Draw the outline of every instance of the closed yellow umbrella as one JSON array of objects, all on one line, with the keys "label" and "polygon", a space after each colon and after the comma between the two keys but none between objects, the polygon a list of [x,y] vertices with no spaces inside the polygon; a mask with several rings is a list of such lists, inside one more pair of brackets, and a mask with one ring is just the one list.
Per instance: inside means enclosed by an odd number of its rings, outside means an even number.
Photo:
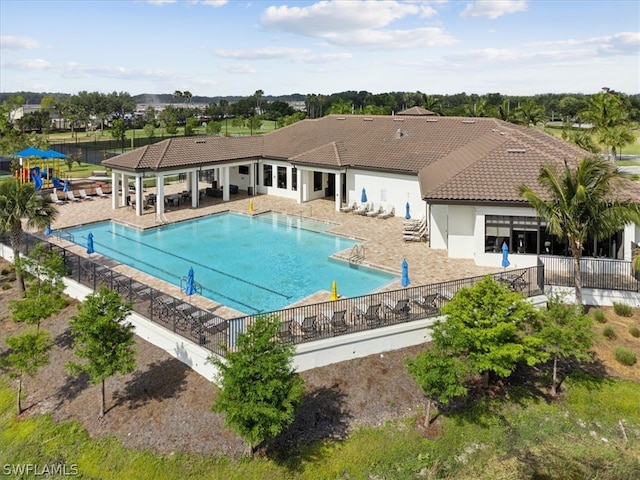
[{"label": "closed yellow umbrella", "polygon": [[333,282],[332,280],[331,295],[330,300],[332,301],[336,301],[338,298],[337,288],[337,284],[335,280]]},{"label": "closed yellow umbrella", "polygon": [[249,212],[253,212],[254,210],[253,202],[252,198],[249,202]]}]

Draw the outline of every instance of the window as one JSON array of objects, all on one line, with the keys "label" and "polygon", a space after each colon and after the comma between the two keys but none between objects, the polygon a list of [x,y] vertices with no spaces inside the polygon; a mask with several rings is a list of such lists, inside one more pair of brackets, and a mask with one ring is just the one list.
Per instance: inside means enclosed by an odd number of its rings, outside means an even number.
[{"label": "window", "polygon": [[265,164],[264,166],[263,164],[263,185],[268,187],[272,186],[272,165]]},{"label": "window", "polygon": [[292,169],[292,181],[291,190],[293,191],[297,191],[297,169],[298,168],[294,167]]},{"label": "window", "polygon": [[314,187],[314,191],[318,191],[322,190],[322,179],[323,175],[322,172],[318,172],[314,171],[313,181]]},{"label": "window", "polygon": [[248,175],[249,173],[249,166],[245,165],[240,165],[238,168],[239,174]]},{"label": "window", "polygon": [[278,166],[277,169],[277,187],[279,188],[286,189],[287,187],[287,168],[282,166]]},{"label": "window", "polygon": [[[535,217],[486,215],[485,220],[485,252],[501,253],[503,243],[507,243],[511,254],[545,254],[566,256],[570,255],[567,242],[559,239],[555,236],[548,233],[545,221]],[[584,245],[583,256],[590,256],[610,258],[624,258],[623,243],[623,232],[621,231],[606,239],[598,241],[589,235]]]}]

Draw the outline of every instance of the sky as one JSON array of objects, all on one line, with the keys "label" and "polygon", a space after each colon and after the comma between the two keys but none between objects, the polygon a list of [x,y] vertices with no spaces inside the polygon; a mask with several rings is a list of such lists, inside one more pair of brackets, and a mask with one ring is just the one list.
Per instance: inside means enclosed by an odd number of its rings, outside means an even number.
[{"label": "sky", "polygon": [[207,0],[0,0],[0,92],[30,91],[73,94],[83,91],[171,94],[177,90],[191,92],[193,96],[249,96],[262,89],[264,95],[328,94],[351,90],[379,93],[403,91],[432,94],[476,94],[533,95],[543,93],[597,93],[604,87],[630,94],[640,93],[640,2],[633,0],[471,0],[391,1],[339,0],[335,1]]}]

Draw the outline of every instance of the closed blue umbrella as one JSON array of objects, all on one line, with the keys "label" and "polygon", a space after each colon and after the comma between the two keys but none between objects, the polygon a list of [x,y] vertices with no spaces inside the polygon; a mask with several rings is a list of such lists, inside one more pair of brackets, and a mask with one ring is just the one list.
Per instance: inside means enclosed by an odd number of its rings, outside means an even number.
[{"label": "closed blue umbrella", "polygon": [[68,192],[69,190],[69,180],[67,179],[65,179],[64,182],[63,192]]},{"label": "closed blue umbrella", "polygon": [[510,266],[510,263],[508,259],[509,250],[508,246],[505,241],[504,243],[503,241],[502,250],[502,267],[506,268]]},{"label": "closed blue umbrella", "polygon": [[94,243],[93,239],[94,239],[92,232],[89,232],[88,236],[87,237],[87,254],[91,254],[94,253]]},{"label": "closed blue umbrella", "polygon": [[196,290],[194,278],[194,271],[192,267],[190,267],[187,275],[186,284],[184,291],[186,295],[190,296],[196,293]]},{"label": "closed blue umbrella", "polygon": [[404,260],[403,258],[402,265],[402,270],[401,283],[402,287],[407,287],[410,283],[409,277],[408,274],[408,263],[405,258]]},{"label": "closed blue umbrella", "polygon": [[406,212],[405,217],[406,219],[410,219],[411,218],[410,211],[410,205],[408,201],[406,204]]},{"label": "closed blue umbrella", "polygon": [[52,231],[50,225],[50,223],[47,223],[46,227],[44,231],[44,234],[47,235],[51,235]]},{"label": "closed blue umbrella", "polygon": [[367,196],[365,188],[363,186],[361,196],[361,203],[366,203],[368,199],[367,200]]}]

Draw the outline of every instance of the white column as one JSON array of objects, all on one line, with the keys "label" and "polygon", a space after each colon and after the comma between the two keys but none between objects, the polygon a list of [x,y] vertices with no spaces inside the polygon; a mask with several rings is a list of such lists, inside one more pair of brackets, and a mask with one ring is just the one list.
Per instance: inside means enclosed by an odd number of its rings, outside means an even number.
[{"label": "white column", "polygon": [[342,175],[339,171],[338,173],[334,174],[335,179],[334,184],[335,193],[334,191],[335,200],[335,210],[340,211],[342,200],[341,201],[342,185]]},{"label": "white column", "polygon": [[190,183],[190,187],[192,204],[192,208],[197,208],[199,203],[199,189],[198,176],[199,178],[198,172],[189,172]]},{"label": "white column", "polygon": [[159,173],[156,177],[156,213],[161,217],[164,213],[164,175]]},{"label": "white column", "polygon": [[257,195],[257,184],[255,176],[255,172],[257,163],[252,163],[251,165],[250,163],[249,183],[252,188],[253,192],[253,195]]},{"label": "white column", "polygon": [[303,179],[302,170],[298,168],[296,171],[297,183],[297,203],[300,204],[303,202],[305,196],[306,190],[306,186],[307,185],[303,184]]},{"label": "white column", "polygon": [[119,189],[118,182],[118,176],[115,171],[112,170],[111,177],[112,192],[111,197],[112,209],[114,209],[118,208]]},{"label": "white column", "polygon": [[126,197],[128,193],[128,178],[126,174],[122,173],[120,175],[120,190],[121,192],[119,204],[120,207],[126,206]]},{"label": "white column", "polygon": [[229,168],[228,166],[224,166],[221,170],[221,178],[223,186],[223,201],[229,201],[230,197],[229,186]]},{"label": "white column", "polygon": [[141,173],[135,176],[135,180],[136,214],[137,216],[141,216],[143,213],[143,179]]}]

